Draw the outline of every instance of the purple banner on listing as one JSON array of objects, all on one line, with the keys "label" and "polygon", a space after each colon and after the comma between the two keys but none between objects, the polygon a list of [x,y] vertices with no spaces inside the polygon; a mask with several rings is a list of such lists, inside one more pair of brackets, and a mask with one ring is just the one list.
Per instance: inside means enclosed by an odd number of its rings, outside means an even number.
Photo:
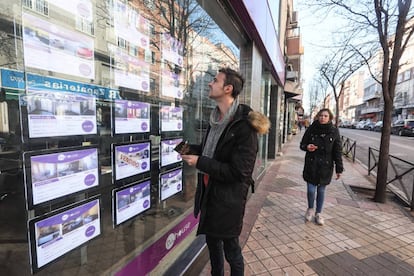
[{"label": "purple banner on listing", "polygon": [[169,253],[169,251],[177,245],[189,235],[198,223],[198,219],[194,218],[193,214],[191,213],[177,225],[169,231],[163,236],[153,244],[146,249],[139,255],[129,263],[123,268],[114,275],[118,276],[141,275],[147,275],[151,271],[158,265],[160,260]]}]

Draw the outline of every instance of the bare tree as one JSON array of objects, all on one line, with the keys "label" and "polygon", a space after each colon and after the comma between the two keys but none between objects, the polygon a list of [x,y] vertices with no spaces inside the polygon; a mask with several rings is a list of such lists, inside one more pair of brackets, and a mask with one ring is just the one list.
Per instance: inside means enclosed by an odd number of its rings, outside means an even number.
[{"label": "bare tree", "polygon": [[326,104],[327,91],[328,85],[327,81],[323,78],[322,78],[320,74],[317,74],[313,79],[308,87],[309,93],[308,92],[309,98],[309,108],[311,115],[314,110],[315,110],[319,107],[321,107],[321,100],[324,108]]},{"label": "bare tree", "polygon": [[357,69],[361,67],[360,58],[353,52],[352,48],[348,48],[349,42],[349,38],[345,43],[335,49],[319,66],[319,72],[326,81],[331,89],[334,96],[335,102],[335,112],[336,118],[335,123],[338,127],[339,119],[339,100],[342,95],[345,88],[345,82]]},{"label": "bare tree", "polygon": [[400,66],[400,60],[414,31],[413,17],[412,0],[399,0],[395,1],[377,0],[372,1],[368,0],[354,1],[352,4],[341,0],[318,0],[311,3],[327,11],[336,10],[338,15],[346,18],[349,22],[349,30],[344,29],[342,33],[350,32],[356,34],[354,38],[350,43],[356,53],[360,55],[362,61],[369,66],[373,51],[378,51],[378,47],[373,47],[373,45],[378,45],[383,58],[382,67],[379,74],[369,68],[372,78],[378,82],[381,86],[384,103],[384,109],[383,124],[380,147],[376,185],[376,190],[374,198],[375,202],[385,202],[386,198],[386,190],[388,170],[389,149],[391,129],[391,122],[395,92],[396,83]]}]

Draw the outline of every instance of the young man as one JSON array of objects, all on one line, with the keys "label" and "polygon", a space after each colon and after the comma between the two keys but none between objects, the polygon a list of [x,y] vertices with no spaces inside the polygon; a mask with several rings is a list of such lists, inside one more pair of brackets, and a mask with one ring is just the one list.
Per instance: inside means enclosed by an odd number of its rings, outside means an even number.
[{"label": "young man", "polygon": [[[246,202],[249,187],[254,184],[252,176],[258,148],[258,134],[266,134],[270,126],[269,120],[264,115],[253,111],[249,106],[238,103],[238,97],[244,85],[244,80],[241,74],[229,68],[221,68],[209,86],[209,97],[215,101],[217,105],[210,115],[209,127],[201,145],[190,145],[189,149],[181,155],[183,160],[190,166],[194,166],[201,172],[196,190],[194,213],[196,218],[200,212],[200,219],[197,234],[205,234],[210,256],[212,275],[224,275],[224,256],[231,268],[231,275],[244,275],[244,263],[241,248],[239,244],[239,238],[242,228]],[[196,154],[185,154],[191,152]]]}]

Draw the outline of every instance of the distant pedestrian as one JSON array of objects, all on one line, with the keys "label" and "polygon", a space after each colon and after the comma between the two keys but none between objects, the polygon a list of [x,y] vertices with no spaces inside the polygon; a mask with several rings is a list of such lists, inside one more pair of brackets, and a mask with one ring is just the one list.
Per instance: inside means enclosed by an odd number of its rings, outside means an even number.
[{"label": "distant pedestrian", "polygon": [[[339,179],[343,170],[341,143],[339,131],[332,123],[333,118],[333,114],[329,109],[325,108],[320,110],[317,115],[316,119],[305,132],[299,147],[306,152],[305,161],[303,172],[303,177],[307,184],[307,190],[308,208],[305,214],[305,221],[310,222],[315,214],[315,222],[320,225],[324,225],[324,220],[321,215],[323,207],[326,187],[332,181],[333,170],[335,165],[336,179]],[[314,211],[315,195],[316,193],[316,211]]]},{"label": "distant pedestrian", "polygon": [[215,276],[224,276],[224,257],[229,263],[232,275],[244,275],[244,262],[241,248],[239,242],[239,238],[242,229],[248,190],[254,183],[252,176],[259,146],[258,141],[258,134],[267,133],[270,126],[269,119],[259,112],[253,111],[249,106],[239,103],[238,96],[243,87],[244,79],[240,73],[229,68],[221,68],[209,85],[209,98],[215,100],[217,105],[210,115],[210,122],[205,137],[200,145],[188,145],[188,148],[181,152],[182,159],[190,166],[195,167],[201,172],[198,183],[195,198],[194,215],[200,217],[197,234],[205,234],[211,265],[211,274]]}]

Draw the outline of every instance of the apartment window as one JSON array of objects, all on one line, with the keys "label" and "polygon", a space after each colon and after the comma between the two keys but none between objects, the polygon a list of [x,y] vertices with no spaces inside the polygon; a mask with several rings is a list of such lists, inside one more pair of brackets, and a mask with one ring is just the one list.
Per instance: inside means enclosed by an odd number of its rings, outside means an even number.
[{"label": "apartment window", "polygon": [[49,15],[48,2],[47,0],[23,0],[23,6],[33,10],[37,12],[47,16]]},{"label": "apartment window", "polygon": [[155,7],[154,2],[154,0],[145,0],[144,3],[148,9],[153,9]]},{"label": "apartment window", "polygon": [[404,72],[404,80],[409,80],[411,77],[411,70],[408,70]]},{"label": "apartment window", "polygon": [[149,33],[151,37],[151,38],[155,36],[155,31],[156,33],[155,29],[155,26],[151,24],[149,24]]},{"label": "apartment window", "polygon": [[403,79],[403,75],[401,72],[399,75],[398,73],[397,82],[397,83],[401,83]]},{"label": "apartment window", "polygon": [[117,45],[121,48],[122,48],[126,49],[127,47],[127,41],[124,39],[120,37],[118,37],[117,40],[118,40]]},{"label": "apartment window", "polygon": [[90,35],[94,35],[94,26],[93,22],[89,21],[82,17],[76,17],[76,28],[81,31]]},{"label": "apartment window", "polygon": [[129,55],[134,56],[138,56],[138,47],[134,46],[135,45],[130,45],[129,50]]},{"label": "apartment window", "polygon": [[151,92],[156,90],[156,80],[154,78],[150,78],[150,90]]}]

